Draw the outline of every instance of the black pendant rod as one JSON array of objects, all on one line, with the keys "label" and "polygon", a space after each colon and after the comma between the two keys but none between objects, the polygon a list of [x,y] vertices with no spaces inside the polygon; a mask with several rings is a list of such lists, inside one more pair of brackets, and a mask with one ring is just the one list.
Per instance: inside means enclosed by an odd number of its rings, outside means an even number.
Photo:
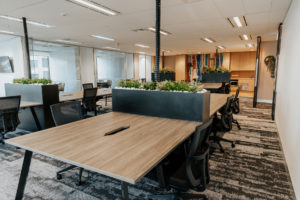
[{"label": "black pendant rod", "polygon": [[156,0],[156,49],[155,66],[154,78],[155,80],[155,85],[157,85],[158,77],[159,66],[160,56],[160,26],[161,8],[161,0]]},{"label": "black pendant rod", "polygon": [[257,104],[257,100],[258,84],[259,73],[260,65],[260,60],[261,44],[261,38],[259,35],[257,38],[257,43],[256,60],[256,64],[255,81],[254,93],[253,102],[253,106],[255,109]]},{"label": "black pendant rod", "polygon": [[282,29],[283,24],[281,22],[278,28],[278,35],[277,46],[276,61],[275,70],[276,68],[275,79],[275,86],[273,92],[272,110],[272,120],[275,120],[275,112],[276,104],[277,88],[277,82],[278,68],[279,58],[281,46]]},{"label": "black pendant rod", "polygon": [[29,44],[28,35],[27,26],[27,22],[25,17],[22,18],[23,22],[24,34],[25,40],[26,56],[27,63],[28,73],[28,77],[29,79],[33,78],[31,76],[31,68],[30,57]]},{"label": "black pendant rod", "polygon": [[164,70],[165,64],[165,55],[163,50],[162,55],[162,67]]}]

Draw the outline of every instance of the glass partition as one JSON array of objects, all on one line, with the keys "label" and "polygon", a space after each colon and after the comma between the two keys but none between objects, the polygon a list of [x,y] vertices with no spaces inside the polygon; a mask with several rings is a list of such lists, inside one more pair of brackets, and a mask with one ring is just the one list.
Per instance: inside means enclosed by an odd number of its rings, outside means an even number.
[{"label": "glass partition", "polygon": [[152,58],[151,56],[139,55],[139,78],[142,80],[147,80],[145,81],[149,82],[151,81],[152,65]]},{"label": "glass partition", "polygon": [[14,78],[22,78],[25,76],[24,61],[24,57],[22,45],[22,38],[17,36],[10,35],[4,34],[0,34],[0,96],[5,96],[5,89],[4,87],[5,83],[12,83]]},{"label": "glass partition", "polygon": [[80,90],[81,88],[80,74],[79,47],[66,45],[57,44],[55,43],[43,42],[31,40],[30,43],[31,70],[32,78],[44,78],[51,79],[55,83],[65,83],[64,92],[72,92]]},{"label": "glass partition", "polygon": [[106,82],[107,80],[111,80],[112,82],[112,87],[115,87],[118,83],[119,80],[129,79],[133,79],[134,77],[133,58],[133,54],[116,52],[110,51],[98,50],[96,51],[97,61],[97,70],[98,82],[101,81]]}]

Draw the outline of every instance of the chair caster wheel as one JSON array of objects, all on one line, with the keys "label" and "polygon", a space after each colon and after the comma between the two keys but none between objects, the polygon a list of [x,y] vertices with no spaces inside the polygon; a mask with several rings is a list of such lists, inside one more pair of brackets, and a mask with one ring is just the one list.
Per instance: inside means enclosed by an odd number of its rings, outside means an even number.
[{"label": "chair caster wheel", "polygon": [[232,148],[235,148],[235,143],[233,143],[231,144]]},{"label": "chair caster wheel", "polygon": [[61,180],[62,179],[62,175],[61,174],[57,174],[56,176],[57,180]]}]

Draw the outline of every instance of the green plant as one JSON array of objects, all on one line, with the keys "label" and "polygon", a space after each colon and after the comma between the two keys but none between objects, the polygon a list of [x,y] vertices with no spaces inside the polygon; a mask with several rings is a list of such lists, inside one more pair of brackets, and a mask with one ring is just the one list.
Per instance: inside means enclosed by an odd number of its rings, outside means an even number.
[{"label": "green plant", "polygon": [[216,69],[205,67],[204,68],[204,73],[216,73],[218,72],[223,73],[227,73],[231,71],[223,67],[220,67]]},{"label": "green plant", "polygon": [[173,73],[176,72],[172,69],[168,68],[164,68],[160,70],[159,73]]},{"label": "green plant", "polygon": [[151,90],[155,90],[156,88],[155,83],[153,82],[143,82],[140,87],[142,89]]},{"label": "green plant", "polygon": [[121,87],[128,88],[140,88],[141,84],[139,81],[135,80],[123,80],[121,81],[120,81],[118,85]]},{"label": "green plant", "polygon": [[45,85],[50,84],[53,82],[49,79],[31,79],[21,78],[19,79],[15,79],[14,78],[13,83],[24,84],[40,84]]},{"label": "green plant", "polygon": [[267,67],[271,74],[271,77],[274,78],[275,76],[275,66],[276,58],[273,56],[267,56],[264,60],[265,63]]}]

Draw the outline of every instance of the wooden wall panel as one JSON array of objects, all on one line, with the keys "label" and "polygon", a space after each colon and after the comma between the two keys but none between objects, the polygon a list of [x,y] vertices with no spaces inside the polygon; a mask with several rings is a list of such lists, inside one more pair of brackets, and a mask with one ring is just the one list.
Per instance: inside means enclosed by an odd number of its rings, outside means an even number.
[{"label": "wooden wall panel", "polygon": [[256,51],[252,51],[250,52],[234,52],[230,53],[230,70],[233,71],[251,70],[255,70],[256,60]]}]

